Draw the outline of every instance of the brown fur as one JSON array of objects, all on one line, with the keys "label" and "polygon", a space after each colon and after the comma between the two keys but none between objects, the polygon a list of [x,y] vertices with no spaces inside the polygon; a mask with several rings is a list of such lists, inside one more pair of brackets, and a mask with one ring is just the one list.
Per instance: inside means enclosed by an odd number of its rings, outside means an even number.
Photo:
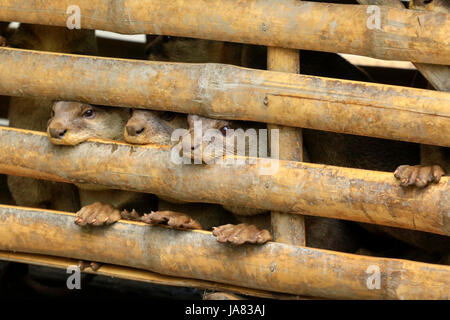
[{"label": "brown fur", "polygon": [[[123,140],[123,131],[129,115],[129,110],[124,108],[119,108],[96,106],[78,102],[58,101],[53,104],[52,112],[52,116],[48,123],[47,134],[51,142],[58,145],[68,145],[73,146],[83,142],[90,138],[99,138],[113,140]],[[122,209],[151,210],[153,196],[138,193],[119,190],[113,190],[100,187],[96,185],[83,185],[77,184],[80,197],[80,202],[82,207],[96,203],[108,204],[118,209]],[[107,209],[110,207],[101,207]]]},{"label": "brown fur", "polygon": [[[159,36],[147,36],[147,51],[149,60],[177,62],[200,63],[224,63],[265,68],[265,52],[260,50],[261,47],[207,40],[177,37]],[[186,115],[168,112],[163,112],[144,110],[134,110],[133,115],[129,120],[124,133],[125,140],[130,143],[137,144],[158,144],[169,145],[173,143],[170,139],[173,131],[178,128],[187,128]],[[185,204],[173,199],[161,197],[159,201],[159,210],[188,212],[190,216],[198,220],[203,227],[208,229],[221,224],[235,221],[219,206],[206,204]]]},{"label": "brown fur", "polygon": [[[307,245],[311,247],[337,250],[345,252],[353,252],[359,248],[359,236],[360,230],[350,223],[335,219],[305,216],[305,222],[307,234]],[[216,129],[226,135],[226,128],[235,130],[240,128],[244,130],[254,128],[258,134],[258,129],[264,128],[261,124],[238,121],[233,121],[212,119],[195,115],[188,115],[189,131],[180,143],[185,150],[192,149],[192,153],[186,156],[192,160],[196,153],[210,161],[212,160],[209,155],[204,154],[205,150],[213,145],[219,150],[223,150],[222,154],[215,155],[215,159],[227,154],[236,154],[236,150],[226,145],[223,140],[217,139],[203,140],[201,146],[193,141],[194,133],[194,121],[200,121],[202,124],[202,136],[208,129]],[[224,205],[224,208],[233,213],[237,220],[249,224],[254,224],[263,229],[270,229],[270,226],[267,211],[252,208],[229,205]],[[248,155],[248,147],[249,139],[246,139],[246,155]],[[226,141],[234,145],[236,140],[232,139]],[[236,135],[228,135],[232,137]]]},{"label": "brown fur", "polygon": [[[188,124],[186,115],[177,113],[134,109],[132,114],[125,127],[124,134],[124,138],[126,142],[134,144],[146,144],[173,145],[175,142],[171,140],[172,132],[176,129],[188,129]],[[204,229],[210,229],[215,226],[235,221],[219,206],[210,204],[196,203],[185,203],[166,197],[160,197],[158,203],[158,211],[167,211],[184,212],[196,220],[202,225]]]},{"label": "brown fur", "polygon": [[[150,60],[203,63],[207,62],[226,63],[264,69],[266,68],[266,47],[239,45],[213,41],[173,37],[160,37],[149,37],[148,51]],[[325,71],[317,75],[324,75],[331,70],[338,76],[339,72],[334,72],[336,65],[344,65],[348,79],[361,80],[360,72],[337,55],[326,53],[317,53],[309,51],[302,51],[302,71],[307,74],[314,74],[314,68],[310,65],[320,65]],[[143,114],[148,113],[153,119],[147,122],[147,137],[142,135],[138,138],[130,139],[126,137],[127,141],[133,143],[155,143],[162,142],[166,145],[169,139],[166,125],[151,111],[139,111]],[[236,214],[242,222],[254,223],[263,228],[270,228],[268,213],[260,210],[229,205],[226,209]],[[336,222],[332,219],[328,220],[313,220],[310,225],[314,226],[312,232],[317,231],[318,236],[312,236],[311,244],[316,243],[318,247],[329,248],[332,241],[320,244],[315,240],[320,238],[320,234],[330,234],[335,230],[342,231],[346,228],[335,225],[341,222]],[[245,126],[246,122],[236,122],[208,119],[209,128],[221,129],[225,123],[232,127],[236,124],[240,127]],[[334,247],[338,247],[345,251],[353,251],[357,244],[353,245],[349,240],[343,245],[334,244]],[[265,125],[253,123],[251,127],[264,129]],[[142,130],[137,125],[131,131]],[[324,221],[322,229],[318,227],[320,221]],[[226,148],[223,147],[222,155],[226,153]],[[193,119],[197,116],[190,116],[189,119]],[[167,204],[168,209],[172,207]],[[338,59],[338,63],[334,63]]]},{"label": "brown fur", "polygon": [[[94,31],[82,30],[68,30],[67,28],[22,24],[11,37],[9,44],[13,47],[27,49],[65,53],[96,54],[96,43]],[[72,185],[13,176],[8,176],[8,185],[15,201],[19,205],[34,207],[48,208],[66,211],[75,211],[79,206],[77,191]],[[44,98],[29,98],[11,97],[8,115],[10,127],[41,131],[45,131],[50,114],[52,100]]]}]

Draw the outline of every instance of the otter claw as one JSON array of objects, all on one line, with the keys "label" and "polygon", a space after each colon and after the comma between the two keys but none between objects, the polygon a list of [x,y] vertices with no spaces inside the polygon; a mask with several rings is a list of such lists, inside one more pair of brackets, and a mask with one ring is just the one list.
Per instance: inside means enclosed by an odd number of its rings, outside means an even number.
[{"label": "otter claw", "polygon": [[121,216],[119,210],[115,209],[113,206],[96,202],[96,203],[86,206],[80,209],[77,213],[77,218],[75,219],[75,223],[81,226],[89,225],[94,226],[98,226],[110,224],[120,220]]},{"label": "otter claw", "polygon": [[235,225],[229,224],[218,227],[213,228],[213,234],[217,239],[218,242],[226,243],[226,242],[234,244],[239,245],[246,243],[263,244],[273,239],[268,230],[262,230],[255,226],[242,223],[244,224]]},{"label": "otter claw", "polygon": [[81,260],[79,261],[78,262],[78,266],[80,270],[80,271],[84,271],[86,268],[90,267],[93,271],[97,271],[101,266],[103,264],[101,264],[97,262],[89,262]]},{"label": "otter claw", "polygon": [[412,166],[406,165],[402,165],[397,168],[394,172],[395,178],[399,179],[402,187],[411,186],[413,185],[419,188],[422,188],[426,186],[430,183],[439,183],[440,179],[444,174],[443,170],[440,166],[436,165],[431,165],[427,166],[421,165]]},{"label": "otter claw", "polygon": [[141,221],[141,218],[137,211],[134,209],[130,212],[125,209],[125,210],[122,211],[121,214],[122,219],[134,221]]},{"label": "otter claw", "polygon": [[173,228],[194,229],[203,229],[199,222],[182,213],[171,211],[156,211],[149,214],[144,214],[141,220],[143,222],[154,225],[155,224],[160,224],[169,226]]}]

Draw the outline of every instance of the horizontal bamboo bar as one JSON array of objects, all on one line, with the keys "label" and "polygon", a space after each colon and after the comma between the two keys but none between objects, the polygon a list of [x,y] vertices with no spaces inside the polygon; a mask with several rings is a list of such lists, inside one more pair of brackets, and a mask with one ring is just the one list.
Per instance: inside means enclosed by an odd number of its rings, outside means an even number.
[{"label": "horizontal bamboo bar", "polygon": [[[450,210],[450,185],[448,177],[443,177],[439,183],[429,188],[422,189],[401,187],[392,173],[371,171],[281,160],[255,159],[256,164],[236,165],[221,164],[209,165],[184,165],[172,163],[170,148],[162,146],[136,146],[110,141],[94,140],[72,147],[52,145],[44,133],[0,127],[0,173],[66,182],[97,184],[112,188],[150,193],[190,202],[205,202],[257,208],[268,210],[322,216],[424,231],[450,236],[450,220],[448,214]],[[270,173],[269,168],[275,169]]]},{"label": "horizontal bamboo bar", "polygon": [[[436,90],[446,91],[449,92],[450,90],[450,66],[439,65],[418,63],[414,63],[414,65],[420,72],[431,84]],[[382,5],[397,8],[405,8],[403,4],[400,0],[358,0],[359,3],[365,5]],[[436,4],[434,4],[436,11]]]},{"label": "horizontal bamboo bar", "polygon": [[[231,292],[254,297],[289,300],[310,299],[305,297],[298,296],[253,289],[202,280],[183,278],[171,276],[167,276],[148,271],[115,265],[104,264],[96,271],[92,271],[89,267],[82,272],[117,278],[145,282],[153,284],[194,288],[207,290]],[[68,266],[78,265],[78,260],[68,258],[44,255],[16,252],[0,251],[0,260],[43,266],[62,269],[67,269]]]},{"label": "horizontal bamboo bar", "polygon": [[[99,29],[128,34],[159,34],[255,44],[278,47],[356,54],[391,60],[402,60],[438,64],[450,64],[450,45],[448,35],[450,31],[450,14],[431,12],[424,12],[379,6],[379,20],[374,20],[375,13],[367,6],[316,3],[312,2],[291,0],[248,0],[243,2],[236,0],[227,1],[217,0],[176,0],[172,1],[158,0],[130,0],[126,1],[104,0],[77,0],[76,5],[80,7],[81,27],[88,29]],[[0,21],[16,21],[37,24],[44,24],[66,27],[68,18],[74,14],[66,10],[75,3],[71,0],[48,0],[44,2],[34,2],[18,0],[0,0]]]},{"label": "horizontal bamboo bar", "polygon": [[113,106],[132,106],[157,110],[169,110],[178,112],[198,114],[214,118],[256,121],[275,124],[369,136],[450,147],[450,93],[361,82],[340,80],[263,70],[255,70],[220,64],[192,64],[166,63],[57,54],[6,48],[0,48],[0,94],[16,96],[44,96],[54,99],[74,100]]},{"label": "horizontal bamboo bar", "polygon": [[[396,259],[376,258],[289,245],[273,242],[260,246],[249,245],[237,247],[218,243],[209,231],[181,231],[158,227],[153,227],[140,223],[122,221],[105,228],[82,229],[73,223],[75,214],[5,206],[0,206],[0,250],[24,252],[66,257],[133,267],[171,276],[200,279],[264,290],[310,296],[345,299],[449,299],[450,267]],[[368,289],[367,282],[371,273],[366,273],[369,267],[380,269],[380,289]]]}]

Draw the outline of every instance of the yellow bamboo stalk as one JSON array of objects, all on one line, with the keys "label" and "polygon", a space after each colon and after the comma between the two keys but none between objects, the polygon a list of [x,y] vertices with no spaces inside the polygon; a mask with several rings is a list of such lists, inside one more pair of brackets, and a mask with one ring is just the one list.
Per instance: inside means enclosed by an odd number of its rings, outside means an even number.
[{"label": "yellow bamboo stalk", "polygon": [[[176,0],[172,1],[156,0],[130,0],[126,1],[104,0],[78,0],[76,4],[80,9],[81,27],[88,29],[98,29],[130,34],[160,34],[226,41],[258,44],[269,46],[357,54],[384,59],[403,60],[439,64],[450,64],[450,48],[448,35],[450,31],[450,18],[448,14],[383,7],[379,7],[379,16],[374,18],[374,13],[366,6],[316,3],[292,0],[248,0],[243,3],[237,0],[228,1],[216,0]],[[72,21],[74,12],[68,8],[75,4],[70,0],[48,0],[44,2],[34,2],[18,0],[0,0],[0,21],[15,21],[38,24],[66,26],[68,20]],[[376,24],[369,23],[374,19],[378,19]]]},{"label": "yellow bamboo stalk", "polygon": [[44,96],[54,99],[74,100],[113,106],[133,106],[158,110],[168,110],[225,119],[248,120],[291,126],[401,140],[433,145],[450,146],[450,93],[361,82],[340,80],[279,72],[249,69],[219,64],[183,64],[90,57],[39,52],[5,48],[0,48],[0,94],[16,96]]},{"label": "yellow bamboo stalk", "polygon": [[[442,65],[429,64],[417,63],[413,63],[414,65],[421,73],[431,84],[436,90],[446,91],[449,92],[450,90],[450,66]],[[358,0],[359,4],[370,5],[381,5],[398,8],[404,8],[404,6],[400,0]],[[438,10],[439,4],[433,7]]]},{"label": "yellow bamboo stalk", "polygon": [[[5,250],[59,256],[133,267],[171,276],[200,279],[261,290],[319,297],[345,299],[449,299],[450,267],[404,260],[368,257],[270,242],[261,246],[248,246],[234,247],[218,243],[209,231],[180,231],[159,227],[153,227],[140,223],[121,221],[106,228],[83,229],[73,223],[75,214],[16,207],[0,206],[0,249]],[[371,276],[374,277],[374,271],[379,271],[380,289],[371,288]]]},{"label": "yellow bamboo stalk", "polygon": [[[171,276],[167,276],[148,271],[115,265],[104,264],[96,271],[92,271],[89,267],[82,272],[111,277],[138,281],[161,285],[185,287],[195,288],[207,290],[221,290],[255,297],[288,300],[309,299],[309,298],[297,296],[247,288],[239,286],[228,285],[226,284],[195,279],[183,278]],[[0,251],[0,260],[16,262],[55,268],[66,269],[70,266],[78,265],[78,260],[68,258],[26,253],[18,252]]]},{"label": "yellow bamboo stalk", "polygon": [[391,173],[355,169],[281,160],[255,159],[255,164],[237,165],[222,164],[208,165],[184,165],[172,163],[170,148],[161,146],[136,146],[111,141],[93,140],[74,147],[52,145],[44,133],[0,127],[0,173],[66,182],[98,184],[109,188],[145,192],[189,202],[202,202],[224,204],[303,214],[364,222],[430,232],[450,236],[450,204],[449,179],[444,176],[438,184],[426,189],[403,188]]}]

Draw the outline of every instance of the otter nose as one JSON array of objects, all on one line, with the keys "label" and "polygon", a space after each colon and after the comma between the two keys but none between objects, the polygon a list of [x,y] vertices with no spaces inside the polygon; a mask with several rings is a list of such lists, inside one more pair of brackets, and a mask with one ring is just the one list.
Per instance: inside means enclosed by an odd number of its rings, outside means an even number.
[{"label": "otter nose", "polygon": [[127,125],[126,128],[127,132],[129,136],[137,136],[144,132],[145,131],[145,127],[144,126],[136,125]]},{"label": "otter nose", "polygon": [[50,128],[49,131],[52,138],[59,139],[63,138],[67,131],[67,129],[55,128]]}]

